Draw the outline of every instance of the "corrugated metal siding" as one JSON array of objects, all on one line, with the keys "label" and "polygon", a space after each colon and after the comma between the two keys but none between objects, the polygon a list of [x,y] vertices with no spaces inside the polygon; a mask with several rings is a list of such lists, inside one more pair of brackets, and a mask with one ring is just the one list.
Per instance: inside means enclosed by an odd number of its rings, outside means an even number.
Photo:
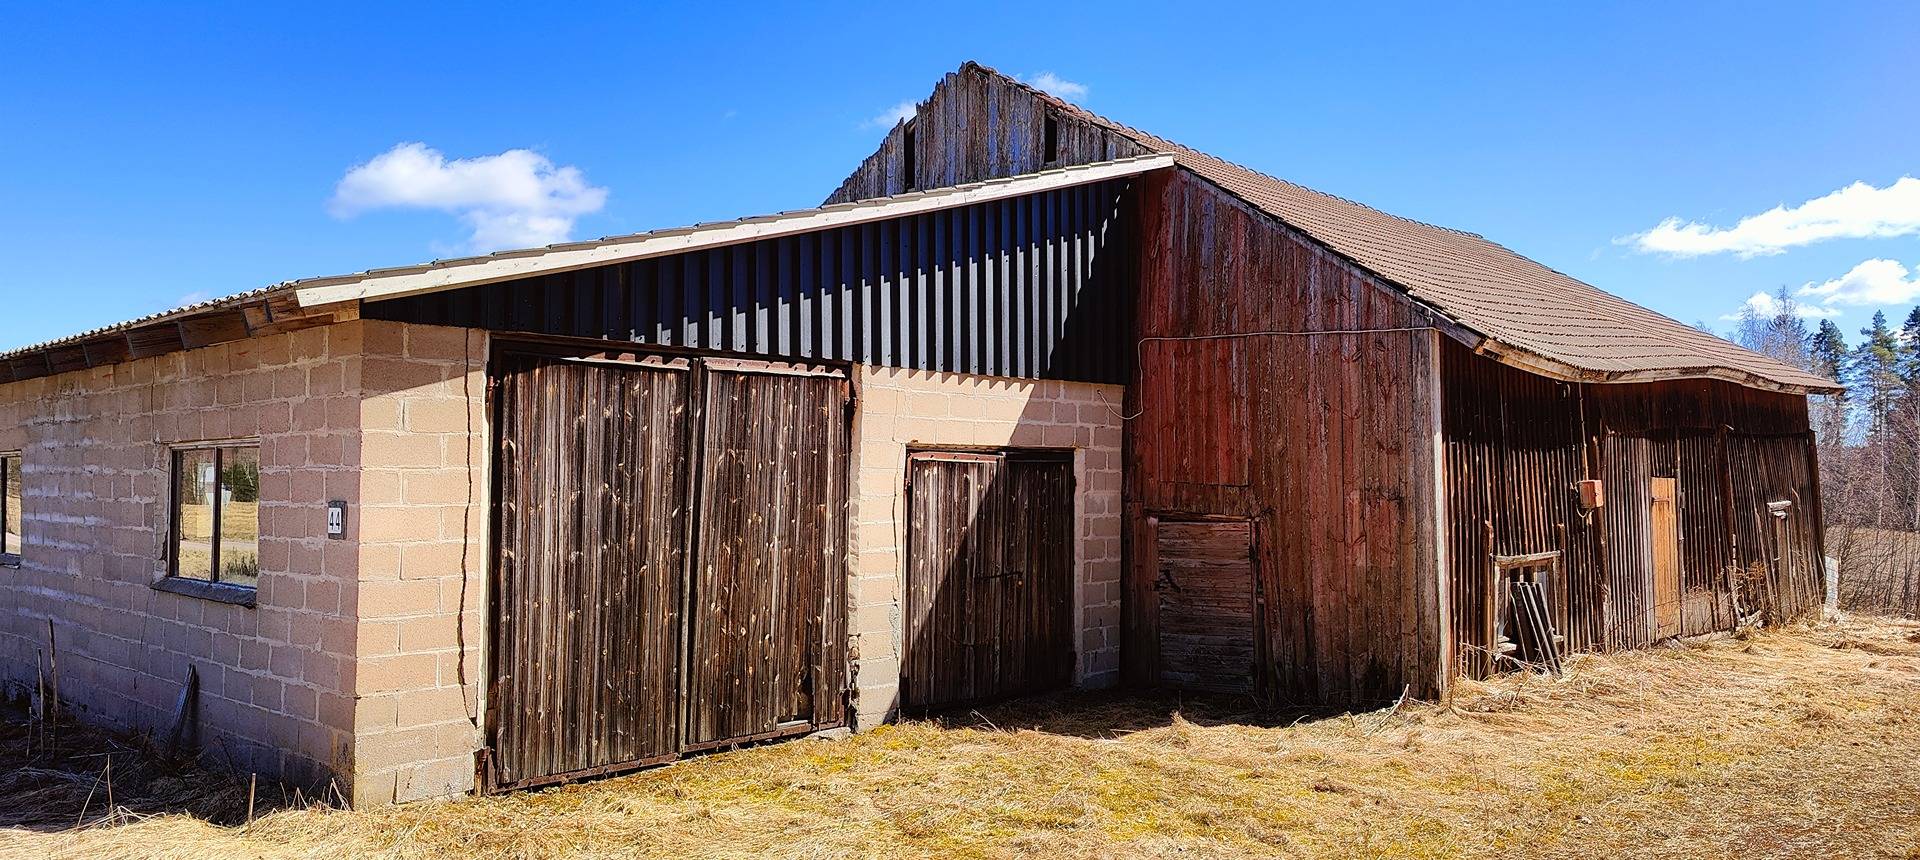
[{"label": "corrugated metal siding", "polygon": [[1131,180],[1114,180],[890,220],[545,276],[365,304],[366,318],[602,339],[774,357],[837,360],[935,371],[1115,383],[1126,381],[1127,300],[1133,281]]},{"label": "corrugated metal siding", "polygon": [[1605,634],[1603,570],[1595,555],[1592,518],[1582,515],[1571,487],[1586,474],[1579,427],[1580,403],[1574,386],[1513,370],[1448,342],[1443,350],[1443,428],[1449,524],[1447,537],[1452,619],[1461,666],[1474,675],[1488,669],[1490,627],[1485,609],[1491,577],[1490,556],[1560,551],[1559,580],[1547,583],[1551,621],[1575,650],[1596,647]]}]

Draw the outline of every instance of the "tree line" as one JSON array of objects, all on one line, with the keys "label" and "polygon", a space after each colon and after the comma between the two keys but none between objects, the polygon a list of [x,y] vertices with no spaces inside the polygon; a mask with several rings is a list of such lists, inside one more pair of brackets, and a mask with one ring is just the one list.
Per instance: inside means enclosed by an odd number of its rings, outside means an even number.
[{"label": "tree line", "polygon": [[1842,389],[1838,393],[1809,398],[1809,420],[1817,439],[1822,500],[1826,518],[1826,554],[1838,562],[1841,605],[1846,608],[1885,610],[1920,615],[1920,307],[1914,307],[1896,329],[1883,312],[1876,312],[1851,343],[1845,330],[1829,318],[1810,325],[1800,306],[1783,287],[1765,313],[1750,305],[1740,316],[1731,337],[1741,345],[1835,381]]}]

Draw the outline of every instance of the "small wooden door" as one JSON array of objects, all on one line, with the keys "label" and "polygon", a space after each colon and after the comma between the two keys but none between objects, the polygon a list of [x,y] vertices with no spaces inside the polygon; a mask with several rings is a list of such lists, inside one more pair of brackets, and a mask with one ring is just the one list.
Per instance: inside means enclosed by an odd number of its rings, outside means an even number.
[{"label": "small wooden door", "polygon": [[1671,477],[1650,478],[1651,502],[1648,533],[1651,543],[1654,612],[1657,638],[1667,638],[1681,634],[1683,595],[1681,575],[1676,490],[1676,479]]},{"label": "small wooden door", "polygon": [[1250,521],[1205,522],[1160,520],[1154,523],[1154,589],[1157,606],[1159,684],[1172,687],[1227,692],[1252,691],[1255,650],[1253,531]]},{"label": "small wooden door", "polygon": [[912,708],[938,707],[1035,693],[1070,684],[1075,656],[1071,610],[1073,581],[1073,488],[1071,458],[1066,453],[1010,451],[1002,452],[919,452],[909,458],[907,592],[901,687],[902,704]]}]

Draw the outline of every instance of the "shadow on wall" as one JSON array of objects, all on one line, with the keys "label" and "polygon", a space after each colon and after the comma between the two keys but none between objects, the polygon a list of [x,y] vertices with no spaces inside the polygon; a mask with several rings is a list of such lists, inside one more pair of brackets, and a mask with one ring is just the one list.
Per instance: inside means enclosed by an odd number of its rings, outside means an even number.
[{"label": "shadow on wall", "polygon": [[[1007,698],[1068,686],[1074,678],[1075,529],[1072,451],[1026,451],[996,452],[923,451],[909,453],[908,474],[905,617],[901,702],[909,710]],[[1026,410],[1059,408],[1054,401],[1030,401]]]}]

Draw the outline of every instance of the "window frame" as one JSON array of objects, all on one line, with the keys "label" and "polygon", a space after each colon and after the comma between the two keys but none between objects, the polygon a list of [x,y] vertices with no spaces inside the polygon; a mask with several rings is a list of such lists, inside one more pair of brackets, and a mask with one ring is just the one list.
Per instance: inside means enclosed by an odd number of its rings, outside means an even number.
[{"label": "window frame", "polygon": [[[227,451],[235,449],[252,449],[256,464],[260,458],[261,443],[256,439],[236,439],[175,444],[168,447],[166,454],[168,520],[164,575],[152,584],[155,589],[222,602],[254,607],[257,597],[257,573],[255,585],[221,580],[221,542],[226,512],[220,490],[224,476],[224,463]],[[182,456],[194,453],[211,453],[213,460],[214,488],[209,542],[210,546],[208,579],[181,576],[179,555],[182,506],[180,487]]]},{"label": "window frame", "polygon": [[8,465],[9,461],[19,462],[21,466],[21,486],[19,496],[24,510],[24,471],[23,452],[18,450],[0,450],[0,567],[17,568],[21,566],[24,555],[25,535],[25,519],[23,509],[20,515],[21,528],[18,536],[19,544],[12,553],[7,551],[5,536],[5,526],[8,513],[8,502],[11,480]]}]

